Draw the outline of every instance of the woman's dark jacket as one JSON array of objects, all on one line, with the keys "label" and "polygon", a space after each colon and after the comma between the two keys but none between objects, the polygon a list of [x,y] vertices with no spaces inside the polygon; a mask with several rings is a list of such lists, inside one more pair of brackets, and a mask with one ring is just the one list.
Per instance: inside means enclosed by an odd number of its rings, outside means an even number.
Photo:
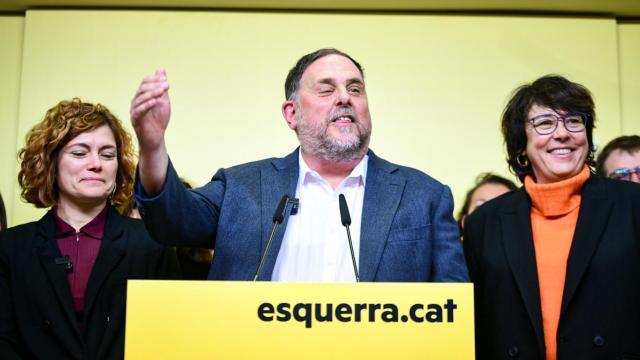
[{"label": "woman's dark jacket", "polygon": [[[557,360],[640,359],[640,184],[605,179],[592,175],[583,186],[578,219],[568,259],[557,337]],[[466,219],[464,241],[465,254],[475,291],[476,333],[476,359],[505,359],[544,360],[545,353],[539,288],[530,217],[531,200],[523,187],[484,204]]]},{"label": "woman's dark jacket", "polygon": [[179,268],[174,250],[152,241],[140,220],[130,219],[109,208],[101,247],[87,285],[83,315],[83,331],[78,325],[65,269],[55,238],[55,228],[54,217],[51,211],[38,221],[16,226],[0,233],[0,359],[122,359],[124,355],[124,344],[127,279],[170,279],[179,277]]}]

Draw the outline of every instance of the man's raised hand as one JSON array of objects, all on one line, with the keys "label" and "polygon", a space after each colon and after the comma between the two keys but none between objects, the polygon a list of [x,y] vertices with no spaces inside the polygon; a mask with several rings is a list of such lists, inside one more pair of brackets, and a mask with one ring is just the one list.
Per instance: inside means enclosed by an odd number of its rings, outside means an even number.
[{"label": "man's raised hand", "polygon": [[170,102],[168,93],[169,87],[164,69],[157,69],[154,75],[146,77],[141,83],[131,103],[130,112],[132,124],[138,139],[140,152],[152,152],[157,150],[164,142],[164,136],[170,117]]}]

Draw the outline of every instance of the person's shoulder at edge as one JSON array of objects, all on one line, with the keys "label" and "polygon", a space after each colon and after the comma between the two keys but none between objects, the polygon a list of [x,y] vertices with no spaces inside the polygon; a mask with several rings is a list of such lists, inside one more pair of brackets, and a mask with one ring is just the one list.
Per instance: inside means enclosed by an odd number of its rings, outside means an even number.
[{"label": "person's shoulder at edge", "polygon": [[9,242],[27,243],[24,240],[25,238],[30,237],[36,232],[39,223],[42,219],[25,223],[9,227],[0,231],[0,245]]},{"label": "person's shoulder at edge", "polygon": [[600,197],[611,200],[614,206],[630,206],[635,209],[634,212],[640,210],[640,183],[631,182],[631,181],[618,180],[592,175],[592,178],[586,184],[593,184],[595,191],[591,191],[589,195]]},{"label": "person's shoulder at edge", "polygon": [[640,194],[640,183],[636,183],[631,181],[617,180],[599,176],[595,175],[592,175],[592,179],[589,178],[590,182],[601,183],[605,188],[607,192],[619,193],[627,195],[629,194],[636,195]]}]

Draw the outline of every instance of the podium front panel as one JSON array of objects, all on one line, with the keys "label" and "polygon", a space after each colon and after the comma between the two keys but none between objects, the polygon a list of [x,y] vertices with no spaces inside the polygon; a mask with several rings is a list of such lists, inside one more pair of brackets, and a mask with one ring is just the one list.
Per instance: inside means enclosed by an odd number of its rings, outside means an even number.
[{"label": "podium front panel", "polygon": [[474,359],[473,307],[473,286],[468,283],[368,283],[350,284],[204,281],[167,281],[133,280],[128,283],[125,353],[126,359],[375,359]]}]

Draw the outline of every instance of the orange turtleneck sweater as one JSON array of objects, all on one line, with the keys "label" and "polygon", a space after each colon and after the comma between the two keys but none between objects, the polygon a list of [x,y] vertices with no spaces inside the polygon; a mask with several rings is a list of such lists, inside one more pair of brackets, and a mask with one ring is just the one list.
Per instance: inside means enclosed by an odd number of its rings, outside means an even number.
[{"label": "orange turtleneck sweater", "polygon": [[537,184],[529,175],[525,179],[525,188],[532,201],[531,216],[532,233],[533,237],[539,284],[541,308],[547,360],[555,360],[557,346],[556,339],[565,280],[568,257],[578,217],[581,200],[580,190],[590,175],[589,168],[585,165],[581,172],[572,178],[549,184]]}]

